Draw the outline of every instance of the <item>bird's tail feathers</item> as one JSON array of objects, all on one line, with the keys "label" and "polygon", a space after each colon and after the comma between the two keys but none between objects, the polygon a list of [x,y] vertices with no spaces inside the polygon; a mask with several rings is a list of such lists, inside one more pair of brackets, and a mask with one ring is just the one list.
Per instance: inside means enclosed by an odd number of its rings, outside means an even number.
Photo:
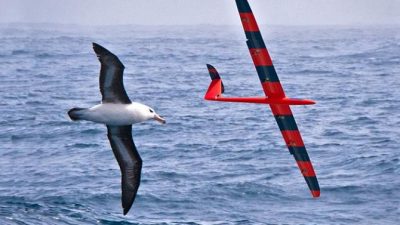
[{"label": "bird's tail feathers", "polygon": [[68,111],[68,116],[69,114],[70,119],[74,121],[81,120],[84,112],[87,109],[85,108],[73,108]]}]

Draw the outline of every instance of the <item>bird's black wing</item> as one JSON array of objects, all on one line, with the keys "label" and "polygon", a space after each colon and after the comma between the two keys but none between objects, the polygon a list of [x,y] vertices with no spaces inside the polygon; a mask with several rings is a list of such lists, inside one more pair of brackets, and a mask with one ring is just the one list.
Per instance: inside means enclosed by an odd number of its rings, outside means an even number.
[{"label": "bird's black wing", "polygon": [[101,63],[100,77],[99,81],[101,94],[102,94],[102,103],[115,103],[130,104],[131,102],[124,88],[123,81],[123,72],[125,67],[118,58],[118,57],[103,47],[93,42],[93,48],[98,58]]},{"label": "bird's black wing", "polygon": [[123,212],[125,216],[131,207],[135,199],[140,183],[141,171],[142,165],[142,161],[140,156],[136,148],[132,138],[132,125],[124,126],[111,126],[107,125],[108,133],[108,137],[114,154],[119,164],[122,176],[121,182],[122,194],[122,202]]}]

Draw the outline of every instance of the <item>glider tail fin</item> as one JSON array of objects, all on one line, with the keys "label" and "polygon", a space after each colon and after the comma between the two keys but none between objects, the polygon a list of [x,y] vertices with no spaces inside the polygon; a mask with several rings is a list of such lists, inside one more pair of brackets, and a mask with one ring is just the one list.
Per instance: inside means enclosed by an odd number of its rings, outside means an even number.
[{"label": "glider tail fin", "polygon": [[212,81],[208,89],[204,98],[207,100],[213,100],[220,96],[224,93],[224,86],[222,81],[217,70],[211,65],[207,63],[207,67]]}]

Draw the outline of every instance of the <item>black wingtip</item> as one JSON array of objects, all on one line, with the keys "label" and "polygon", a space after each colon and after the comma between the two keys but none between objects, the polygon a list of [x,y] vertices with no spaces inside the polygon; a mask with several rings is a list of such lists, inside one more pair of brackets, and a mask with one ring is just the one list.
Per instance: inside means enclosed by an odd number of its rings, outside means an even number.
[{"label": "black wingtip", "polygon": [[110,63],[115,65],[123,69],[125,68],[121,61],[120,61],[118,57],[108,50],[102,46],[94,42],[92,43],[94,51],[99,59],[101,63]]},{"label": "black wingtip", "polygon": [[125,215],[129,212],[132,207],[135,200],[136,195],[137,191],[130,191],[123,188],[122,193],[121,201],[122,201],[123,214]]},{"label": "black wingtip", "polygon": [[103,55],[108,54],[111,52],[102,46],[94,42],[92,43],[93,47],[94,50],[97,55]]},{"label": "black wingtip", "polygon": [[124,208],[123,210],[123,214],[124,216],[128,214],[127,213],[129,212],[129,209]]},{"label": "black wingtip", "polygon": [[130,210],[133,204],[134,200],[133,198],[130,202],[124,202],[124,200],[122,200],[123,202],[122,201],[123,215],[129,214],[128,213]]}]

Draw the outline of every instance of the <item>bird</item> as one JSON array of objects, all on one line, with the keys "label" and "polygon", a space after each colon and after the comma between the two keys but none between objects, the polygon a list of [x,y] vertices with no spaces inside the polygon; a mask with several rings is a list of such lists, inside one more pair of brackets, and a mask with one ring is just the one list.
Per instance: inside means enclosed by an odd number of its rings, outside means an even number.
[{"label": "bird", "polygon": [[138,102],[132,102],[129,98],[124,88],[123,79],[124,66],[117,56],[97,43],[93,43],[93,48],[101,64],[99,80],[100,91],[102,96],[101,103],[90,108],[73,108],[68,111],[68,115],[72,121],[86,120],[98,123],[105,124],[107,128],[107,134],[112,150],[120,168],[121,174],[121,184],[122,194],[121,198],[123,211],[124,216],[128,213],[135,199],[140,184],[142,164],[142,160],[133,141],[132,134],[132,124],[143,122],[147,120],[153,119],[165,125],[166,120],[155,112],[154,109]]}]

